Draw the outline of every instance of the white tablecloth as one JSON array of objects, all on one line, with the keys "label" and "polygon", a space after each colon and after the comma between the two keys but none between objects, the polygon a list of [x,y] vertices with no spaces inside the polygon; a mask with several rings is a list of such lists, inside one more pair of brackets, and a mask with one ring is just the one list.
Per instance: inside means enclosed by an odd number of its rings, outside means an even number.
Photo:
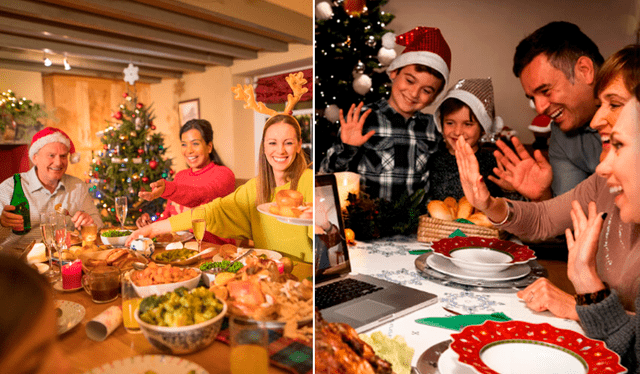
[{"label": "white tablecloth", "polygon": [[419,324],[415,320],[427,317],[440,317],[453,315],[442,308],[446,307],[465,314],[488,314],[496,312],[502,312],[514,320],[519,320],[535,323],[548,323],[557,327],[584,333],[577,322],[558,318],[547,312],[537,313],[527,308],[524,302],[520,301],[515,293],[486,293],[463,290],[442,285],[429,280],[420,275],[414,264],[417,255],[412,255],[408,251],[429,249],[429,244],[418,242],[416,237],[397,236],[369,242],[358,241],[355,246],[349,246],[349,255],[353,272],[369,275],[432,293],[438,295],[438,302],[430,306],[366,332],[367,335],[379,331],[391,338],[397,335],[404,337],[408,345],[416,350],[411,364],[415,365],[420,355],[429,347],[448,338],[456,331]]}]

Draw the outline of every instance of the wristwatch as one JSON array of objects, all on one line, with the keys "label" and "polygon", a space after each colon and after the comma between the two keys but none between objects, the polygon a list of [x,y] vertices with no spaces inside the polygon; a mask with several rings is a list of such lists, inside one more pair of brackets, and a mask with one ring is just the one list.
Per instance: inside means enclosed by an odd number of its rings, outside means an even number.
[{"label": "wristwatch", "polygon": [[588,305],[594,304],[602,301],[612,293],[608,285],[604,282],[605,288],[596,292],[590,293],[580,294],[576,294],[574,297],[576,301],[577,305],[583,306]]}]

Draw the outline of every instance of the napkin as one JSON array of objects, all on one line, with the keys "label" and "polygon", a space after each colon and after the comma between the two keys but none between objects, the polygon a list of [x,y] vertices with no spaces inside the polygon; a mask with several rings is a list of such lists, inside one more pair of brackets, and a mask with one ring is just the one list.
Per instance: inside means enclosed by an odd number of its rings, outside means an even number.
[{"label": "napkin", "polygon": [[27,263],[45,262],[48,260],[47,257],[45,246],[43,243],[36,243],[32,249],[27,256]]},{"label": "napkin", "polygon": [[416,320],[417,323],[443,328],[460,331],[465,327],[471,325],[479,325],[489,320],[500,322],[510,321],[513,320],[500,311],[496,313],[488,314],[460,315],[445,317],[431,317],[419,319]]},{"label": "napkin", "polygon": [[119,306],[111,306],[87,323],[85,327],[86,333],[89,338],[95,341],[103,341],[123,322],[122,311]]},{"label": "napkin", "polygon": [[449,236],[449,238],[458,237],[466,237],[466,235],[459,229],[455,229]]}]

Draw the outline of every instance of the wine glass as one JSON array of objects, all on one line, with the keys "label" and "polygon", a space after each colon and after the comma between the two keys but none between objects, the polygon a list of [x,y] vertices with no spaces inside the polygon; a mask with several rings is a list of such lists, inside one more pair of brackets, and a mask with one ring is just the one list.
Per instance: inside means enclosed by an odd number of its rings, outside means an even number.
[{"label": "wine glass", "polygon": [[201,246],[202,240],[204,236],[206,226],[205,213],[205,209],[202,207],[197,207],[193,209],[192,208],[191,213],[192,227],[194,236],[198,244],[198,252],[202,251],[201,250]]},{"label": "wine glass", "polygon": [[115,206],[116,216],[120,222],[121,224],[121,228],[124,229],[124,225],[126,218],[128,210],[127,196],[122,196],[120,197],[116,197],[115,200]]},{"label": "wine glass", "polygon": [[67,228],[66,215],[58,213],[53,213],[51,217],[53,221],[52,221],[54,233],[53,237],[54,239],[54,246],[57,252],[58,256],[58,260],[60,268],[62,268],[61,252],[66,249],[67,233]]},{"label": "wine glass", "polygon": [[40,213],[40,225],[42,237],[42,241],[45,247],[48,256],[49,262],[49,269],[43,274],[48,278],[50,282],[54,282],[60,276],[60,271],[53,268],[53,264],[52,259],[53,255],[54,233],[54,226],[52,216],[52,214],[48,213]]}]

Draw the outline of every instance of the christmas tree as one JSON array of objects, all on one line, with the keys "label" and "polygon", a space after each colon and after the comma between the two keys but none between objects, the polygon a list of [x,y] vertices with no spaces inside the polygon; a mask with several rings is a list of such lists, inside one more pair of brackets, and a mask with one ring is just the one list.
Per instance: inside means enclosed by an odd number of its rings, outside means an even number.
[{"label": "christmas tree", "polygon": [[146,213],[155,221],[163,210],[165,199],[159,199],[149,202],[139,199],[137,195],[140,190],[150,190],[149,184],[162,178],[167,179],[174,174],[171,165],[171,161],[164,158],[165,150],[163,134],[153,133],[156,128],[153,122],[153,109],[138,101],[135,94],[124,93],[125,102],[119,106],[118,111],[113,114],[113,120],[107,120],[108,127],[97,134],[103,144],[104,149],[93,155],[89,173],[90,190],[103,217],[103,221],[116,226],[120,224],[116,218],[114,204],[115,197],[126,196],[128,203],[128,213],[124,225],[135,225],[135,221],[141,214]]},{"label": "christmas tree", "polygon": [[386,26],[393,20],[395,16],[380,9],[388,0],[337,0],[333,2],[321,1],[316,4],[315,55],[315,101],[316,109],[315,140],[317,168],[328,149],[336,139],[339,126],[339,109],[343,109],[345,116],[351,104],[362,101],[369,103],[388,96],[390,91],[390,81],[385,69],[397,55],[394,49],[395,35]]}]

